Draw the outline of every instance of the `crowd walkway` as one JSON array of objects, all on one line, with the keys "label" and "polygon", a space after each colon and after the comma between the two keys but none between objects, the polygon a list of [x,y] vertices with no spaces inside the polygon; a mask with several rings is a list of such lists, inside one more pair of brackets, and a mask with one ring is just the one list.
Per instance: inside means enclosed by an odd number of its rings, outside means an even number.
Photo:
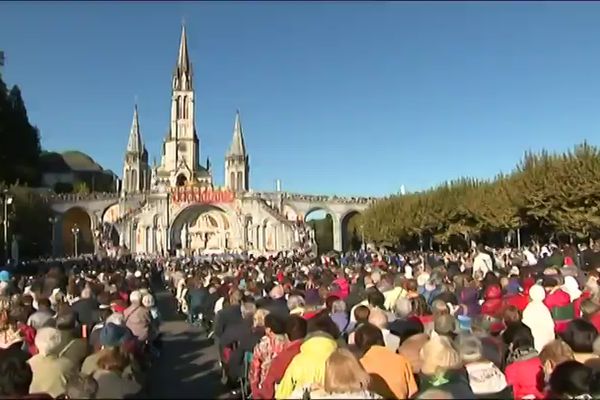
[{"label": "crowd walkway", "polygon": [[154,366],[148,377],[148,393],[150,398],[187,398],[204,399],[220,397],[226,392],[220,382],[220,374],[217,349],[212,340],[207,337],[200,329],[189,325],[182,316],[177,313],[175,299],[168,291],[163,290],[156,293],[156,299],[163,321],[161,328],[163,343],[160,359]]}]

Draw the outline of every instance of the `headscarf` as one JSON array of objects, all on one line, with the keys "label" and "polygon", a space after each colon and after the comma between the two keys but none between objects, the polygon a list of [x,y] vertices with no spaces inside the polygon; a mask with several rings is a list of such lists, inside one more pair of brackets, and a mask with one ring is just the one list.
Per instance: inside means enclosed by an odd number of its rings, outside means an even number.
[{"label": "headscarf", "polygon": [[530,328],[534,339],[534,347],[539,353],[547,343],[555,339],[554,324],[550,311],[543,302],[546,295],[544,288],[537,284],[530,287],[529,294],[531,301],[523,311],[523,315],[522,322]]},{"label": "headscarf", "polygon": [[564,279],[564,283],[562,287],[562,290],[566,292],[570,297],[570,301],[572,302],[579,298],[583,292],[579,289],[579,285],[575,278],[571,276],[566,276]]}]

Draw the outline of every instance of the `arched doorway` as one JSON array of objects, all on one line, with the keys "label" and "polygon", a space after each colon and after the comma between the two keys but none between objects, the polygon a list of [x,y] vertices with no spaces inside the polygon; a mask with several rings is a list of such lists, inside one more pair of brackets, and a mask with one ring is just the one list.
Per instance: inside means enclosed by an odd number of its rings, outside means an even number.
[{"label": "arched doorway", "polygon": [[357,211],[349,211],[341,220],[342,246],[342,251],[356,251],[360,249],[363,241],[362,228],[360,224],[360,220],[361,214]]},{"label": "arched doorway", "polygon": [[180,212],[175,218],[171,226],[171,247],[174,249],[182,249],[188,252],[193,252],[209,250],[214,251],[221,251],[227,248],[232,248],[232,231],[229,219],[225,211],[218,207],[210,205],[198,204],[194,204],[189,206]]},{"label": "arched doorway", "polygon": [[332,214],[322,208],[315,208],[306,213],[304,218],[305,223],[313,230],[315,239],[317,246],[317,250],[318,254],[326,253],[334,249],[333,218]]},{"label": "arched doorway", "polygon": [[[83,209],[79,207],[74,207],[63,213],[62,234],[63,251],[65,255],[75,255],[75,242],[77,239],[77,254],[88,254],[94,252],[94,248],[91,227],[91,220],[89,214]],[[74,234],[72,229],[78,229],[78,233]]]}]

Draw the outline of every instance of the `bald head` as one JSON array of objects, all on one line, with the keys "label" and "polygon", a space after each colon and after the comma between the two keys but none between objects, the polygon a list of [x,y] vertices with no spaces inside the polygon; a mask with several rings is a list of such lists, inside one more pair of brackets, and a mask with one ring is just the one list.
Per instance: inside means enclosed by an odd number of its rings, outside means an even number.
[{"label": "bald head", "polygon": [[388,320],[387,315],[382,310],[375,308],[370,311],[368,322],[374,325],[380,329],[384,329],[387,328]]}]

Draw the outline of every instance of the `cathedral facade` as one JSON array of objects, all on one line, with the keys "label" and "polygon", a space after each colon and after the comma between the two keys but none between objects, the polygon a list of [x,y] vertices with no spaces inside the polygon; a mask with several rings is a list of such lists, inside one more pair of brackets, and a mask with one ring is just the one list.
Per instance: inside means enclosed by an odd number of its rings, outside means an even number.
[{"label": "cathedral facade", "polygon": [[240,113],[235,113],[232,140],[225,156],[224,169],[225,183],[219,186],[213,179],[209,160],[203,165],[200,158],[200,141],[196,131],[196,118],[193,70],[188,51],[185,27],[183,26],[175,70],[172,79],[170,122],[163,142],[160,163],[150,166],[148,158],[148,152],[143,143],[137,106],[135,108],[125,155],[119,202],[104,213],[102,222],[120,226],[119,239],[121,243],[136,253],[163,254],[171,250],[187,254],[227,251],[243,251],[274,252],[290,248],[302,240],[302,230],[297,221],[298,215],[281,213],[281,200],[275,195],[267,198],[257,195],[250,190],[250,161],[245,144]]}]

